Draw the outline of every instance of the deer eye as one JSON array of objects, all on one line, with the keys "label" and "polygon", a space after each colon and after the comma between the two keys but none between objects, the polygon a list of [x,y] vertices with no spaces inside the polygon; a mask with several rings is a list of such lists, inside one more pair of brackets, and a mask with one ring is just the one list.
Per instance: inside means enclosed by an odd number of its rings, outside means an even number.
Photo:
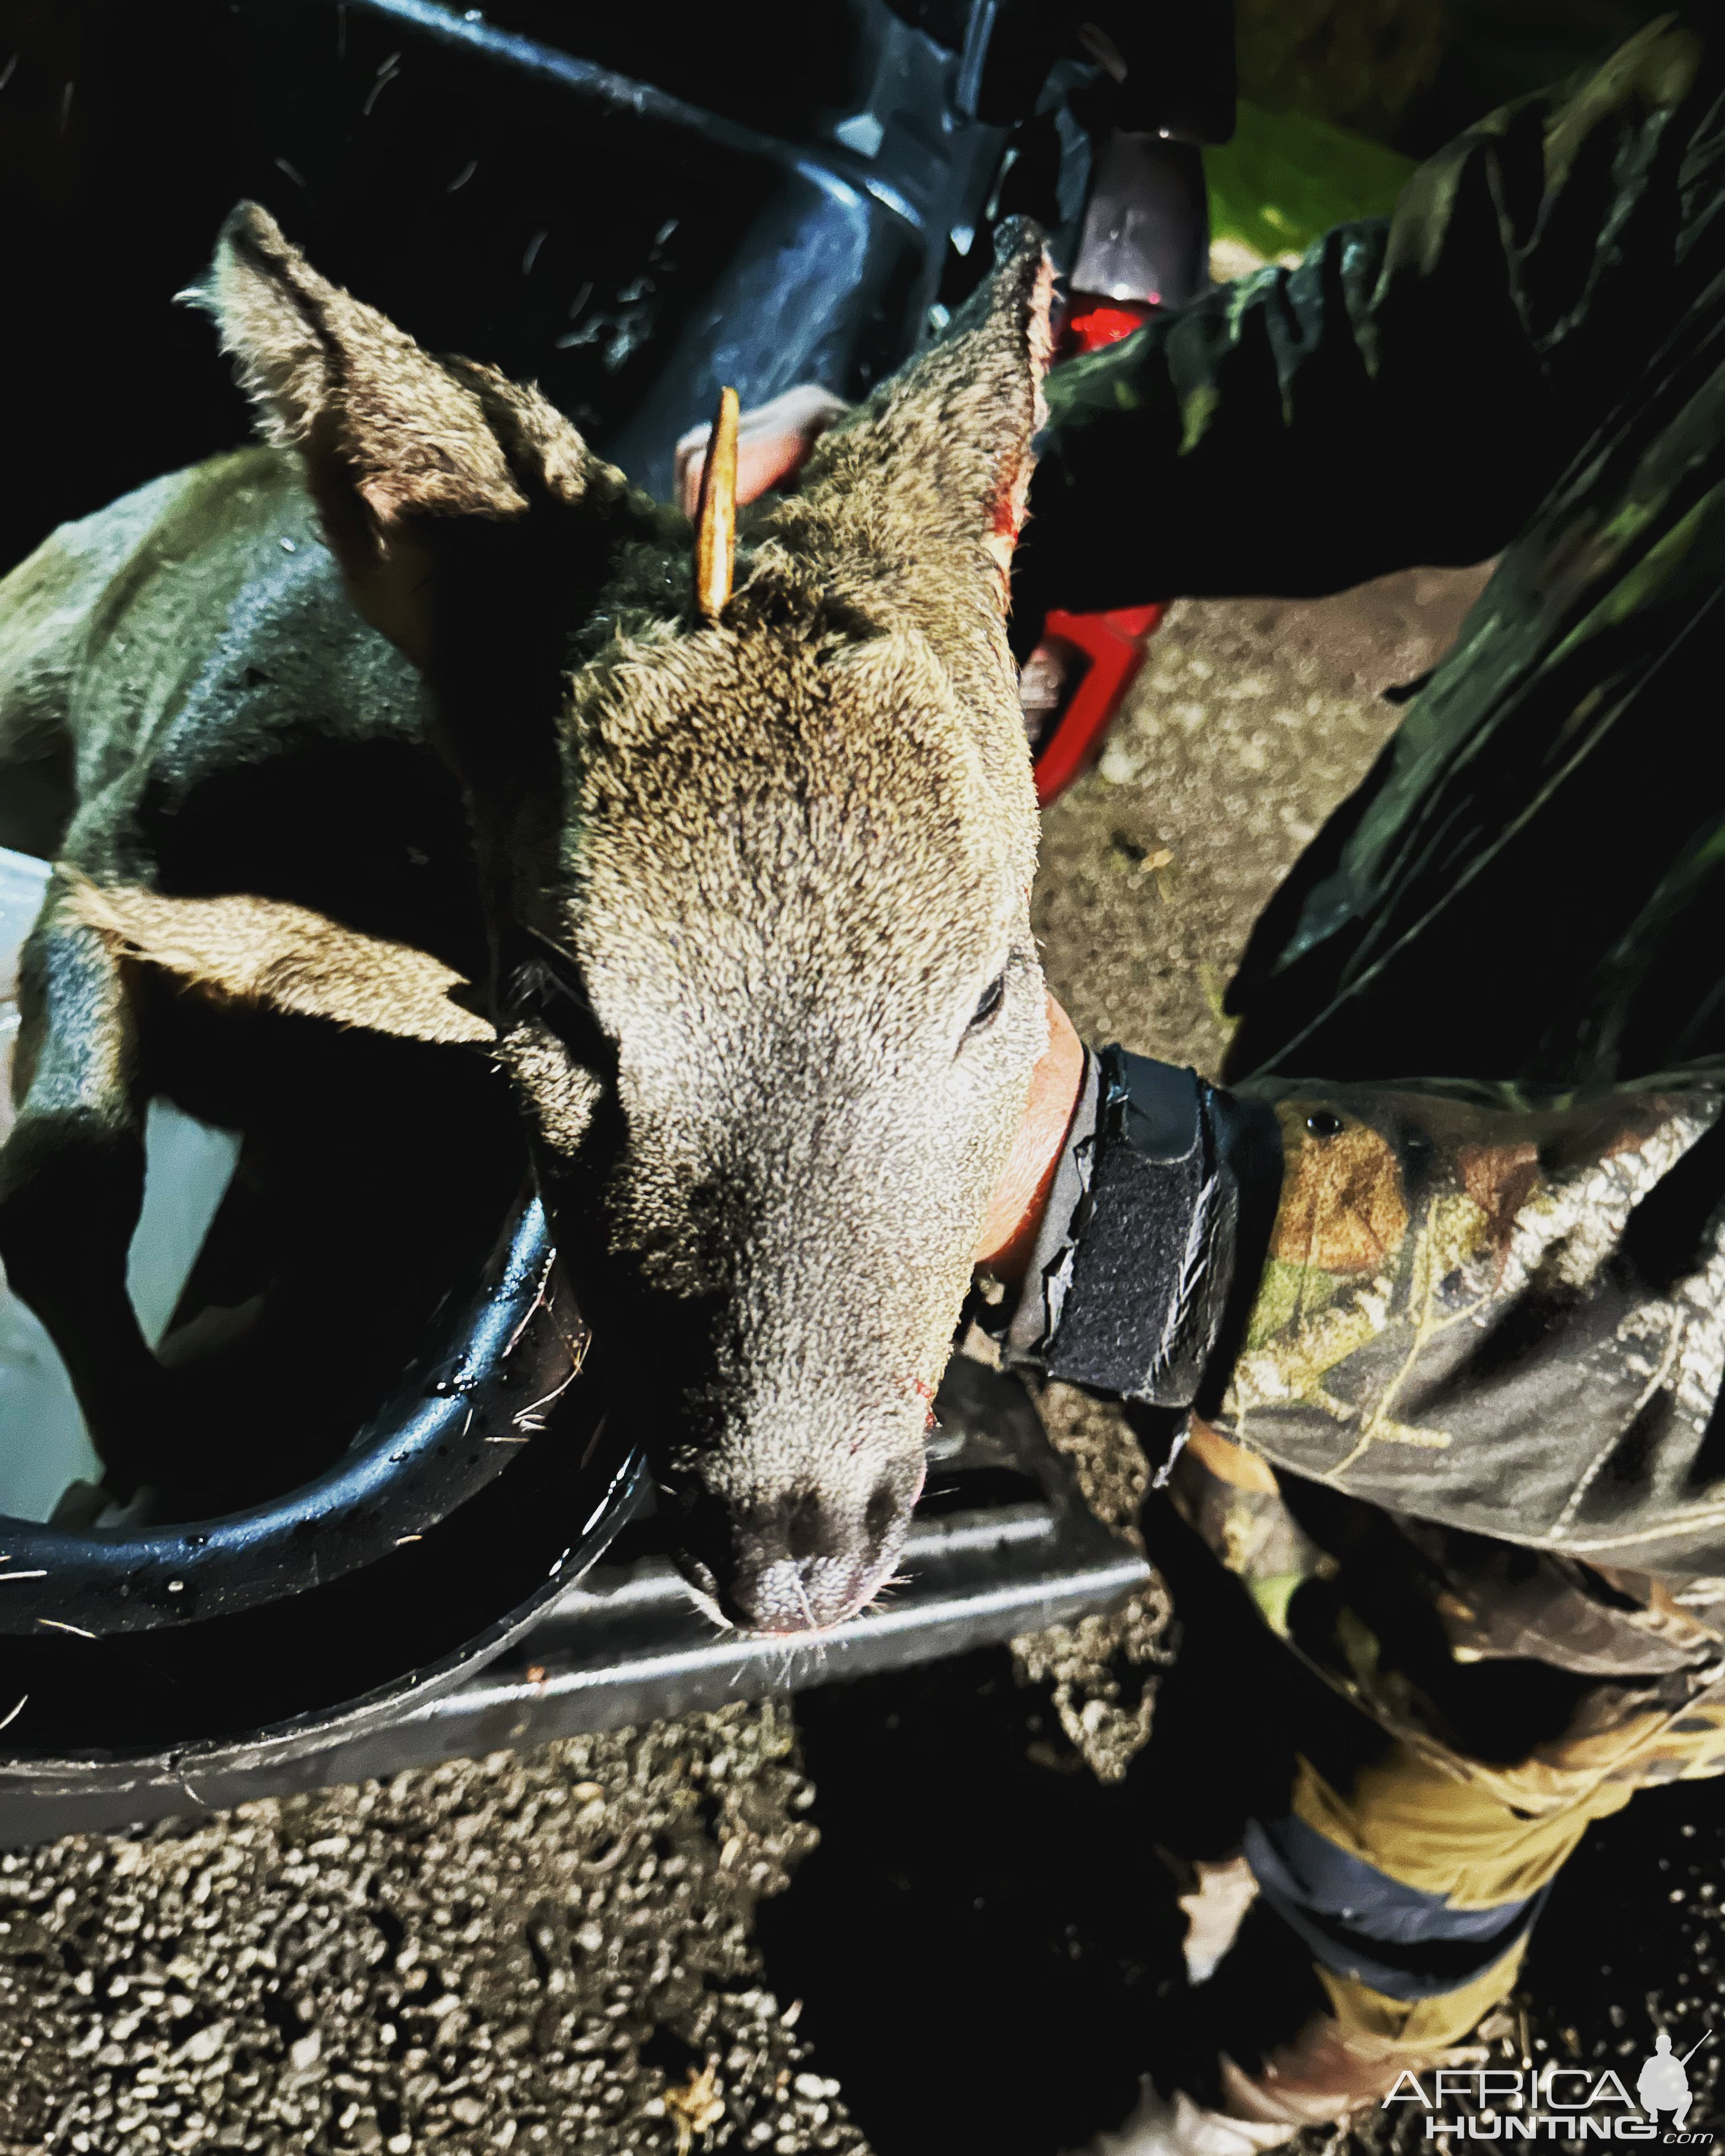
[{"label": "deer eye", "polygon": [[989,1024],[999,1009],[1004,997],[1007,978],[1007,968],[1003,968],[984,990],[966,1029],[967,1038],[978,1033]]}]

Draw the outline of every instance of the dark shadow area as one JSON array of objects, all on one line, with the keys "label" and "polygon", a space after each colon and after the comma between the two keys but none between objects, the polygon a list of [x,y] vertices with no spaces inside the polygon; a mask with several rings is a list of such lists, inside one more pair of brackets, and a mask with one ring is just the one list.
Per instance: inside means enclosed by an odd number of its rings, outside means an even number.
[{"label": "dark shadow area", "polygon": [[988,2148],[993,2156],[1040,2156],[1079,2142],[1131,2107],[1158,2004],[1181,1981],[1176,1883],[1138,1825],[1136,1788],[1102,1789],[1076,1758],[1047,1766],[1053,1718],[1044,1699],[1016,1686],[1007,1653],[993,1649],[932,1667],[805,1695],[798,1711],[804,1751],[816,1784],[821,1843],[785,1899],[762,1908],[758,1929],[778,1995],[806,1999],[803,2025],[879,2156],[947,2156],[956,2148]]},{"label": "dark shadow area", "polygon": [[[175,1019],[187,1065],[174,1091],[185,1106],[220,1124],[236,1101],[245,1101],[247,1132],[239,1167],[177,1306],[174,1327],[188,1342],[175,1374],[175,1414],[162,1425],[166,1450],[153,1467],[151,1516],[164,1522],[208,1520],[295,1490],[338,1458],[396,1381],[417,1343],[454,1317],[522,1189],[527,1166],[512,1101],[480,1059],[336,1029],[314,1021],[211,1012],[183,998]],[[200,1312],[240,1312],[254,1306],[255,1321],[207,1355],[196,1353]],[[205,1317],[202,1334],[219,1338],[221,1328]]]},{"label": "dark shadow area", "polygon": [[[432,350],[464,352],[531,380],[603,446],[646,406],[665,410],[653,476],[663,484],[675,436],[711,408],[706,360],[716,341],[747,403],[811,377],[855,395],[898,361],[920,308],[921,243],[910,227],[854,191],[829,235],[822,188],[730,126],[648,113],[450,44],[430,28],[323,0],[184,0],[166,11],[106,0],[18,0],[0,26],[0,197],[7,204],[0,274],[17,303],[0,360],[0,388],[33,444],[32,481],[0,503],[0,572],[18,561],[49,531],[153,477],[246,439],[250,420],[206,318],[172,300],[205,271],[220,223],[239,198],[261,201],[321,271],[379,306]],[[855,94],[859,33],[850,8],[830,7],[829,52],[793,100],[757,55],[791,34],[769,5],[746,32],[716,18],[691,42],[670,23],[521,4],[500,22],[705,101],[734,105],[745,74],[773,109],[744,115],[789,136]],[[727,327],[727,278],[777,249],[808,254],[810,277],[775,316],[768,289]],[[716,37],[729,64],[714,71],[702,56]]]},{"label": "dark shadow area", "polygon": [[1481,116],[1516,98],[1598,64],[1647,23],[1669,11],[1656,0],[1446,0],[1451,34],[1433,81],[1409,103],[1396,135],[1397,146],[1418,158],[1431,155]]},{"label": "dark shadow area", "polygon": [[58,735],[8,749],[8,760],[0,770],[0,849],[51,857],[72,818],[74,804],[72,755],[69,742]]},{"label": "dark shadow area", "polygon": [[[1304,1952],[1259,1905],[1212,1982],[1194,1990],[1184,1984],[1180,1879],[1188,1861],[1231,1854],[1249,1812],[1285,1804],[1292,1738],[1321,1751],[1348,1743],[1358,1718],[1302,1675],[1229,1580],[1170,1514],[1153,1505],[1146,1519],[1153,1551],[1175,1591],[1181,1651],[1161,1684],[1153,1738],[1120,1789],[1101,1789],[1065,1748],[1040,1688],[1020,1689],[999,1651],[803,1697],[798,1710],[823,1841],[785,1900],[763,1909],[760,1928],[779,1995],[805,1997],[805,2025],[879,2156],[943,2156],[959,2145],[1045,2156],[1120,2122],[1142,2071],[1208,2097],[1219,2049],[1248,2064],[1262,2057],[1322,2004]],[[1630,2085],[1661,2026],[1690,2061],[1697,2124],[1710,2123],[1721,2064],[1705,2032],[1725,2026],[1725,1785],[1716,1779],[1644,1793],[1591,1832],[1559,1877],[1535,1934],[1514,2010],[1535,2061],[1615,2067]],[[1354,2148],[1401,2148],[1395,2116],[1385,2113],[1350,2137]],[[1328,2129],[1299,2145],[1333,2148]]]},{"label": "dark shadow area", "polygon": [[1152,1507],[1153,1553],[1175,1589],[1182,1651],[1161,1684],[1153,1738],[1119,1786],[1102,1788],[1071,1751],[1041,1687],[1020,1687],[1003,1650],[803,1695],[798,1717],[823,1840],[786,1898],[762,1908],[759,1931],[778,1994],[805,1998],[803,2025],[879,2156],[948,2156],[954,2148],[988,2148],[993,2156],[1049,2156],[1117,2123],[1135,2102],[1140,2074],[1172,2080],[1224,2019],[1235,2056],[1272,2044],[1310,2009],[1310,1978],[1274,1941],[1207,1994],[1188,1992],[1182,1953],[1186,1919],[1178,1903],[1190,1859],[1231,1854],[1248,1810],[1285,1799],[1291,1704],[1286,1661],[1240,1593],[1170,1513]]},{"label": "dark shadow area", "polygon": [[[1046,2156],[1118,2123],[1135,2100],[1139,2074],[1209,2097],[1218,2051],[1253,2064],[1322,2005],[1304,1950],[1260,1905],[1209,1984],[1186,1986],[1178,1895],[1190,1860],[1231,1855],[1249,1812],[1283,1807],[1292,1739],[1322,1753],[1357,1740],[1359,1718],[1303,1673],[1173,1515],[1153,1505],[1146,1520],[1153,1554],[1174,1589],[1181,1650],[1161,1683],[1153,1738],[1120,1788],[1101,1789],[1066,1748],[1041,1688],[1019,1687],[1002,1650],[804,1695],[798,1712],[822,1840],[787,1897],[762,1909],[759,1929],[778,1994],[806,2000],[802,2022],[878,2156],[948,2156],[955,2147]],[[1640,1794],[1626,1810],[1594,1829],[1561,1876],[1538,1926],[1514,2006],[1535,2061],[1615,2067],[1630,2083],[1664,2026],[1680,2054],[1725,2023],[1725,1785],[1712,1780]],[[1708,2123],[1720,2066],[1707,2043],[1690,2063],[1698,2123]],[[1352,2137],[1357,2148],[1401,2146],[1388,2114]]]},{"label": "dark shadow area", "polygon": [[[8,1729],[8,1750],[27,1758],[99,1758],[247,1732],[388,1687],[478,1646],[515,1609],[556,1593],[561,1568],[599,1547],[614,1522],[594,1499],[609,1488],[619,1460],[597,1440],[588,1388],[568,1385],[570,1308],[534,1264],[521,1314],[504,1320],[511,1348],[451,1349],[479,1333],[521,1205],[526,1166],[514,1103],[484,1059],[295,1019],[204,1012],[188,1004],[180,1016],[189,1073],[212,1082],[179,1088],[190,1108],[212,1115],[244,1097],[249,1127],[240,1162],[168,1330],[167,1411],[147,1419],[144,1488],[123,1518],[100,1511],[103,1493],[74,1483],[49,1530],[13,1523],[10,1548],[57,1533],[52,1630],[33,1628],[21,1603],[1,1647],[11,1689],[28,1701]],[[353,1496],[308,1495],[336,1473],[361,1476]],[[420,1409],[448,1400],[444,1419],[427,1430]]]}]

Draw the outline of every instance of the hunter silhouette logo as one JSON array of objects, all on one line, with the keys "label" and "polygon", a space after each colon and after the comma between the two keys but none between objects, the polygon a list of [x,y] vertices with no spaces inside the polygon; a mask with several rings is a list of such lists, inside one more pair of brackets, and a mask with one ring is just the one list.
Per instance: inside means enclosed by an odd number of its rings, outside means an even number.
[{"label": "hunter silhouette logo", "polygon": [[[1451,2147],[1461,2139],[1521,2140],[1636,2140],[1686,2145],[1711,2145],[1713,2133],[1686,2127],[1693,2099],[1686,2066],[1713,2033],[1710,2029],[1686,2053],[1676,2056],[1668,2031],[1657,2032],[1653,2056],[1641,2066],[1632,2096],[1616,2071],[1552,2064],[1528,2068],[1439,2068],[1423,2079],[1411,2071],[1404,2071],[1383,2104],[1418,2103],[1425,2112],[1423,2138],[1430,2143],[1448,2136]],[[1454,2101],[1466,2106],[1458,2115],[1445,2116],[1445,2106]]]},{"label": "hunter silhouette logo", "polygon": [[1712,2036],[1711,2030],[1681,2059],[1673,2056],[1670,2034],[1661,2030],[1656,2037],[1655,2055],[1643,2065],[1636,2085],[1636,2092],[1643,2107],[1656,2122],[1660,2112],[1672,2111],[1671,2127],[1681,2130],[1685,2125],[1692,2100],[1686,2074],[1687,2060]]}]

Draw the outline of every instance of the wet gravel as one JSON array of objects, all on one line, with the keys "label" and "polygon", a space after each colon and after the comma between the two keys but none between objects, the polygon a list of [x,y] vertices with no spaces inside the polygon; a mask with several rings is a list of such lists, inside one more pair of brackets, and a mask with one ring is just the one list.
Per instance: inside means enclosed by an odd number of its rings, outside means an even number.
[{"label": "wet gravel", "polygon": [[[1266,1748],[1231,1709],[1228,1621],[1181,1581],[1124,1615],[914,1672],[629,1732],[576,1740],[121,1836],[82,1836],[0,1860],[0,2156],[157,2156],[162,2150],[373,2151],[876,2150],[880,2156],[1055,2156],[1124,2112],[1141,2072],[1180,2030],[1181,1859],[1224,1849]],[[1425,671],[1450,639],[1475,580],[1418,571],[1333,602],[1187,603],[1173,610],[1101,768],[1050,814],[1037,910],[1050,975],[1085,1034],[1214,1070],[1226,1039],[1219,993],[1253,916],[1325,814],[1361,777],[1397,716],[1378,692]],[[1725,1789],[1700,1784],[1650,1795],[1590,1837],[1553,1896],[1515,2010],[1488,2038],[1499,2059],[1558,2056],[1636,2068],[1661,2025],[1681,2050],[1718,2028],[1690,2066],[1703,2123],[1724,2038]],[[1117,1414],[1054,1388],[1044,1409],[1101,1517],[1132,1534],[1146,1473]],[[1358,2143],[1415,2146],[1419,2123],[1407,2116]]]}]

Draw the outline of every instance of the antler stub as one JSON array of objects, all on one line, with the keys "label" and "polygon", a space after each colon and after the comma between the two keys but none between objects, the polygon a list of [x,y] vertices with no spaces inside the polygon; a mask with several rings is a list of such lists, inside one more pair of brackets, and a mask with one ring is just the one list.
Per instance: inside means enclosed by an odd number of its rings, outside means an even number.
[{"label": "antler stub", "polygon": [[732,596],[734,578],[739,403],[734,388],[722,388],[704,460],[696,521],[695,560],[695,590],[697,609],[704,619],[716,620]]}]

